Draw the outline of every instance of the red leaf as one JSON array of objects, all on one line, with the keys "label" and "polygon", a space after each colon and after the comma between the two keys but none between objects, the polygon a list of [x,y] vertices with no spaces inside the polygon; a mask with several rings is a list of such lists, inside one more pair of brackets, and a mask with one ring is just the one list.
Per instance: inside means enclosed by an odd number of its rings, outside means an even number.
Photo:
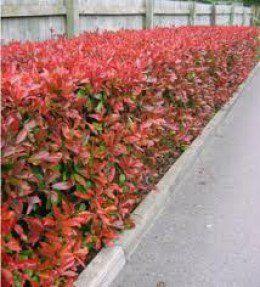
[{"label": "red leaf", "polygon": [[13,286],[13,276],[11,271],[5,268],[2,268],[1,273],[2,271],[1,283],[3,287],[9,287]]},{"label": "red leaf", "polygon": [[34,269],[36,268],[38,264],[36,259],[28,259],[24,260],[18,260],[14,263],[12,265],[17,268],[22,269]]},{"label": "red leaf", "polygon": [[30,234],[29,238],[29,242],[34,245],[39,239],[42,234],[42,233],[44,230],[44,226],[40,219],[36,218],[29,217],[25,219],[25,220],[29,226]]},{"label": "red leaf", "polygon": [[19,243],[16,239],[12,238],[11,238],[8,243],[5,244],[5,246],[9,248],[9,249],[14,251],[19,252],[21,251],[21,247]]},{"label": "red leaf", "polygon": [[25,140],[28,134],[28,130],[24,129],[22,130],[21,130],[17,136],[16,143],[17,144],[18,144]]},{"label": "red leaf", "polygon": [[21,238],[22,240],[26,242],[28,239],[28,238],[25,234],[21,226],[17,224],[16,224],[14,228],[14,229]]},{"label": "red leaf", "polygon": [[40,203],[41,203],[41,201],[39,197],[37,196],[31,196],[33,197],[29,197],[28,200],[28,205],[27,209],[26,214],[29,214],[32,210],[35,204]]},{"label": "red leaf", "polygon": [[68,182],[59,182],[52,185],[53,190],[54,189],[61,190],[67,190],[71,188],[72,187],[72,183]]},{"label": "red leaf", "polygon": [[34,156],[30,157],[28,161],[33,164],[36,165],[40,164],[41,161],[44,161],[52,163],[58,163],[62,157],[62,153],[59,152],[51,154],[47,151],[42,151],[38,153],[33,155]]},{"label": "red leaf", "polygon": [[112,182],[115,176],[115,171],[116,171],[114,166],[112,166],[110,170],[109,176],[108,177],[108,181],[111,182]]}]

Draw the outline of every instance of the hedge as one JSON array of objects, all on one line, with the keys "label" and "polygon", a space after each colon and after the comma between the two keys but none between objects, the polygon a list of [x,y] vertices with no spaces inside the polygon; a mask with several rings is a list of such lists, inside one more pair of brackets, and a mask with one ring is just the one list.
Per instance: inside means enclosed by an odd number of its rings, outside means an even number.
[{"label": "hedge", "polygon": [[35,43],[12,43],[2,48],[2,286],[72,286],[79,272],[103,246],[110,246],[121,231],[134,226],[130,214],[147,192],[152,191],[162,171],[179,156],[199,133],[214,114],[231,96],[240,83],[244,81],[255,62],[257,29],[249,27],[183,27],[179,28],[158,28],[151,30],[90,33],[71,39],[62,38]]}]

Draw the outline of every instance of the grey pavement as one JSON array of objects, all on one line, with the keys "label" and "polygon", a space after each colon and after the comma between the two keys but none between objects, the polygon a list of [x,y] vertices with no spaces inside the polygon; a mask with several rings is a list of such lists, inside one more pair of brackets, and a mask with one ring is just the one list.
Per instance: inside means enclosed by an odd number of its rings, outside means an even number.
[{"label": "grey pavement", "polygon": [[182,181],[178,188],[172,191],[165,208],[155,221],[130,259],[130,260],[110,287],[234,287],[260,287],[260,68],[246,87],[222,126],[218,128],[191,169]]}]

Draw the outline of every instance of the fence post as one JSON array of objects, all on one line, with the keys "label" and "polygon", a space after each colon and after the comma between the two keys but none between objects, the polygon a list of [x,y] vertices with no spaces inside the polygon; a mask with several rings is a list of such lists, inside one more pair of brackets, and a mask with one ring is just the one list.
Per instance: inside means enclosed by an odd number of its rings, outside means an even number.
[{"label": "fence post", "polygon": [[67,35],[68,37],[72,37],[78,35],[79,33],[79,11],[78,0],[66,0],[66,29]]},{"label": "fence post", "polygon": [[246,7],[243,6],[243,10],[242,21],[242,26],[245,26],[246,22],[246,14],[247,10],[246,12]]},{"label": "fence post", "polygon": [[195,1],[191,1],[190,4],[190,8],[189,21],[189,25],[193,25],[195,24],[196,12],[196,3]]},{"label": "fence post", "polygon": [[145,28],[153,28],[154,24],[154,0],[146,0],[146,7],[145,24]]},{"label": "fence post", "polygon": [[234,25],[234,16],[235,6],[232,2],[231,6],[230,15],[230,19],[229,24],[230,26]]},{"label": "fence post", "polygon": [[255,12],[255,6],[251,6],[250,9],[250,26],[254,26],[254,22]]},{"label": "fence post", "polygon": [[215,2],[212,6],[211,11],[211,19],[210,24],[211,26],[215,26],[216,24],[216,5]]}]

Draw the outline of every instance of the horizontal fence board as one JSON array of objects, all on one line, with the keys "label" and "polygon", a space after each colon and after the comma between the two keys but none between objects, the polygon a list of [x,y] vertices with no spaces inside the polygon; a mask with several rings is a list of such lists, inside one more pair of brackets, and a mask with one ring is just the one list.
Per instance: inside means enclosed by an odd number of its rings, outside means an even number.
[{"label": "horizontal fence board", "polygon": [[212,5],[207,4],[197,3],[195,1],[196,5],[196,10],[199,12],[206,12],[211,13],[211,9]]},{"label": "horizontal fence board", "polygon": [[[253,14],[250,12],[236,12],[233,14],[237,15],[241,15],[245,13],[245,14],[249,15]],[[217,15],[230,15],[230,13],[224,12],[216,12]]]},{"label": "horizontal fence board", "polygon": [[229,6],[225,5],[227,6],[223,5],[216,5],[216,12],[218,13],[222,13],[227,14],[231,12],[231,5]]},{"label": "horizontal fence board", "polygon": [[144,19],[145,17],[141,15],[123,15],[125,16],[119,15],[105,15],[101,16],[87,15],[81,15],[80,18],[80,32],[82,33],[86,31],[105,30],[110,29],[108,30],[115,31],[121,29],[141,29],[144,25]]},{"label": "horizontal fence board", "polygon": [[155,8],[154,13],[156,15],[185,15],[190,14],[190,9],[184,8],[179,8],[175,7],[169,8],[157,7],[159,8]]},{"label": "horizontal fence board", "polygon": [[0,4],[3,5],[59,5],[63,5],[65,0],[0,0]]},{"label": "horizontal fence board", "polygon": [[[65,15],[66,13],[66,7],[62,5],[1,5],[2,11],[1,18],[20,17],[25,17]],[[140,15],[145,14],[145,8],[134,8],[136,7],[128,8],[124,8],[115,6],[109,7],[93,7],[81,6],[79,10],[80,15],[136,15]],[[154,10],[154,14],[159,15],[185,15],[190,14],[190,9],[184,8],[185,9],[172,7],[167,9],[160,7]],[[221,15],[228,15],[231,13],[226,10],[217,8],[216,14]],[[241,14],[245,13],[249,15],[252,14],[250,10],[242,11],[244,10],[239,9],[239,11],[234,11],[235,14]],[[204,11],[198,10],[195,12],[199,15],[207,15],[211,13],[210,11]]]},{"label": "horizontal fence board", "polygon": [[196,15],[199,16],[207,16],[211,15],[211,12],[207,12],[203,11],[205,12],[196,11]]},{"label": "horizontal fence board", "polygon": [[5,18],[2,20],[1,31],[2,43],[5,44],[12,40],[25,41],[29,40],[34,41],[40,41],[56,37],[58,35],[63,35],[66,31],[65,26],[66,28],[65,17],[63,16],[47,16],[45,17],[33,17]]},{"label": "horizontal fence board", "polygon": [[145,14],[145,8],[139,8],[134,7],[124,8],[116,6],[106,7],[95,7],[81,6],[79,10],[80,15],[124,15],[140,15]]},{"label": "horizontal fence board", "polygon": [[176,26],[185,26],[189,24],[189,19],[188,17],[184,15],[180,15],[177,17],[172,17],[171,15],[167,15],[163,17],[161,16],[155,15],[154,20],[154,24],[155,26],[164,27],[168,27],[173,25]]},{"label": "horizontal fence board", "polygon": [[1,18],[22,17],[48,16],[52,16],[65,15],[66,13],[66,7],[62,5],[1,5]]},{"label": "horizontal fence board", "polygon": [[78,0],[79,2],[79,6],[80,14],[83,15],[100,15],[102,16],[107,15],[136,15],[145,14],[145,5],[144,0],[94,0],[96,1],[90,0]]}]

